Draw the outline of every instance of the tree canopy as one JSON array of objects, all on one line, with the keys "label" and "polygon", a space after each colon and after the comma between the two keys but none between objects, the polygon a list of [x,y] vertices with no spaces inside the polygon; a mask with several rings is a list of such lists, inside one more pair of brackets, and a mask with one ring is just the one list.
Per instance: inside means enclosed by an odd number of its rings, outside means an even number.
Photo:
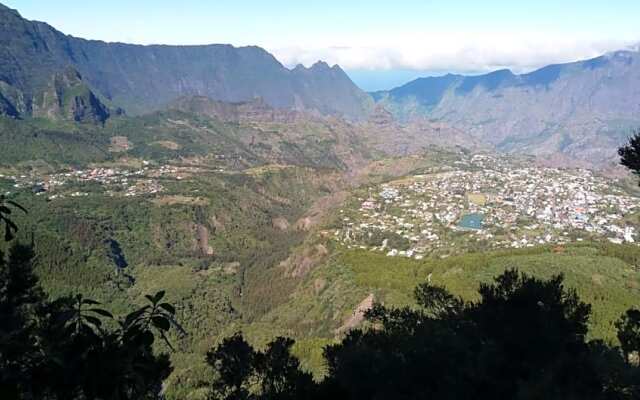
[{"label": "tree canopy", "polygon": [[[324,348],[328,375],[319,383],[310,382],[288,351],[291,342],[281,338],[268,345],[264,353],[257,352],[238,335],[226,340],[209,353],[208,362],[216,370],[211,398],[227,399],[318,398],[365,399],[630,399],[640,395],[640,371],[636,362],[625,355],[637,354],[640,335],[639,311],[631,310],[619,321],[622,348],[587,339],[590,306],[581,301],[575,291],[564,288],[562,275],[542,280],[510,270],[497,277],[493,283],[480,285],[480,302],[466,302],[441,287],[423,284],[416,288],[417,307],[388,308],[378,304],[367,313],[368,326],[351,331],[338,343]],[[275,375],[278,385],[268,385]]]},{"label": "tree canopy", "polygon": [[[117,320],[96,301],[78,295],[49,300],[39,285],[33,269],[34,253],[31,246],[18,243],[11,243],[6,254],[0,251],[0,399],[49,399],[53,400],[72,399],[138,399],[157,398],[163,383],[172,370],[168,355],[155,353],[153,347],[156,335],[167,341],[166,333],[174,323],[175,310],[171,304],[162,301],[164,295],[162,291],[147,297],[148,304]],[[0,222],[4,222],[6,227],[5,240],[12,240],[17,227],[10,219],[11,210],[3,200],[0,210]],[[21,208],[16,203],[9,203],[16,208]]]},{"label": "tree canopy", "polygon": [[636,129],[638,130],[633,131],[632,135],[629,139],[628,143],[618,149],[618,153],[620,157],[620,161],[621,165],[625,166],[635,174],[640,176],[640,129]]}]

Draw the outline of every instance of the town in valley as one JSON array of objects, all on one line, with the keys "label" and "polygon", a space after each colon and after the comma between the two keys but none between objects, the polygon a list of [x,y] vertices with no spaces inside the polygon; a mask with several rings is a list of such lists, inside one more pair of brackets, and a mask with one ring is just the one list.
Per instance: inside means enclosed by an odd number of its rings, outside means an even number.
[{"label": "town in valley", "polygon": [[639,240],[636,229],[640,198],[626,190],[619,180],[601,176],[584,169],[563,169],[533,166],[529,163],[515,161],[507,157],[478,154],[460,157],[456,160],[422,173],[368,188],[358,193],[347,208],[340,210],[340,226],[334,230],[333,237],[343,245],[382,252],[389,256],[401,256],[421,259],[430,255],[444,257],[462,252],[506,248],[522,248],[540,245],[560,245],[588,240],[605,240],[615,243],[634,243]]}]

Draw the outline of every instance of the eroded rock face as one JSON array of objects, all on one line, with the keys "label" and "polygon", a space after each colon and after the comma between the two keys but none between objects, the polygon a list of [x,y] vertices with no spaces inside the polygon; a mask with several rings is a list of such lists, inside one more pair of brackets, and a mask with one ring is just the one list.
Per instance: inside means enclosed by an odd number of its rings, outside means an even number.
[{"label": "eroded rock face", "polygon": [[274,228],[284,232],[288,230],[289,228],[289,223],[286,218],[281,217],[277,217],[272,219],[272,225]]},{"label": "eroded rock face", "polygon": [[17,110],[15,106],[6,98],[0,94],[0,115],[10,116],[8,117],[16,118],[20,116],[20,114]]},{"label": "eroded rock face", "polygon": [[[25,117],[29,116],[86,123],[93,123],[102,124],[111,116],[111,112],[107,106],[103,104],[78,72],[72,68],[67,68],[61,71],[54,73],[45,87],[37,92],[32,98],[25,102],[25,94],[15,87],[0,84],[0,113],[14,117]],[[1,93],[7,93],[11,95],[6,97]]]},{"label": "eroded rock face", "polygon": [[204,226],[200,224],[196,224],[196,238],[199,250],[202,255],[210,256],[214,256],[214,251],[213,247],[209,245],[209,230]]},{"label": "eroded rock face", "polygon": [[302,250],[291,255],[279,265],[285,268],[286,275],[290,277],[302,277],[309,273],[311,270],[322,262],[328,254],[327,248],[321,244],[316,244],[315,246],[307,247]]},{"label": "eroded rock face", "polygon": [[375,297],[373,293],[370,293],[366,298],[361,301],[355,309],[350,317],[345,321],[343,325],[336,329],[335,332],[336,336],[340,336],[355,328],[361,324],[364,320],[365,313],[372,308],[375,302]]},{"label": "eroded rock face", "polygon": [[368,122],[371,124],[381,127],[385,127],[393,125],[395,123],[395,119],[392,113],[385,108],[382,104],[377,104],[373,112],[369,117]]},{"label": "eroded rock face", "polygon": [[126,136],[113,136],[110,140],[110,144],[109,151],[114,152],[125,152],[131,149],[132,148],[131,144]]},{"label": "eroded rock face", "polygon": [[66,111],[68,120],[69,118],[77,122],[91,122],[104,123],[110,115],[109,111],[91,91],[89,90],[78,96],[72,96],[69,103],[68,108]]},{"label": "eroded rock face", "polygon": [[27,105],[22,92],[6,82],[0,80],[0,114],[14,118],[18,118],[27,112]]}]

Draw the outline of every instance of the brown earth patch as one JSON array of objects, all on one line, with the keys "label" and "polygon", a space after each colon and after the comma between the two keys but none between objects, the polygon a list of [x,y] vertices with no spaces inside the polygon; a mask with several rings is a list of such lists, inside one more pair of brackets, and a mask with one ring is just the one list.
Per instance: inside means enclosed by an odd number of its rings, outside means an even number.
[{"label": "brown earth patch", "polygon": [[349,318],[338,328],[335,331],[336,336],[339,336],[355,328],[363,322],[365,313],[373,307],[375,300],[373,293],[371,293],[363,300],[360,303],[355,309]]},{"label": "brown earth patch", "polygon": [[210,256],[214,255],[214,250],[209,244],[209,232],[207,228],[200,224],[196,224],[196,238],[198,245],[200,251],[202,255]]},{"label": "brown earth patch", "polygon": [[324,289],[325,288],[327,283],[325,279],[323,278],[318,278],[314,281],[313,285],[314,289],[314,293],[316,296],[320,294]]},{"label": "brown earth patch", "polygon": [[157,141],[152,143],[168,149],[171,150],[177,150],[181,148],[182,147],[178,144],[172,141]]},{"label": "brown earth patch", "polygon": [[192,197],[177,195],[170,195],[168,196],[163,196],[153,199],[152,202],[157,205],[161,206],[165,206],[178,204],[187,205],[201,205],[203,206],[209,204],[208,199],[204,198],[196,197]]},{"label": "brown earth patch", "polygon": [[124,152],[130,150],[132,147],[126,136],[113,136],[110,140],[109,152]]},{"label": "brown earth patch", "polygon": [[311,207],[305,216],[301,218],[296,222],[295,227],[298,230],[303,231],[307,231],[320,224],[327,213],[332,209],[339,206],[347,199],[348,193],[347,191],[339,191],[321,198],[316,201]]},{"label": "brown earth patch", "polygon": [[593,283],[598,284],[596,285],[602,286],[604,282],[604,276],[603,276],[599,274],[594,274],[593,273],[592,278]]},{"label": "brown earth patch", "polygon": [[286,218],[282,217],[277,217],[272,219],[272,226],[276,229],[277,229],[281,231],[287,231],[289,228],[289,223]]},{"label": "brown earth patch", "polygon": [[322,262],[329,252],[323,244],[317,244],[317,245],[305,248],[303,251],[292,254],[285,260],[280,263],[280,266],[285,268],[285,276],[292,277],[300,277],[304,276],[316,266]]},{"label": "brown earth patch", "polygon": [[240,263],[236,261],[237,262],[232,262],[225,264],[223,268],[223,272],[228,275],[232,275],[238,273],[238,272],[240,268]]},{"label": "brown earth patch", "polygon": [[211,223],[217,231],[223,231],[225,228],[225,222],[223,217],[221,216],[212,215],[210,218]]}]

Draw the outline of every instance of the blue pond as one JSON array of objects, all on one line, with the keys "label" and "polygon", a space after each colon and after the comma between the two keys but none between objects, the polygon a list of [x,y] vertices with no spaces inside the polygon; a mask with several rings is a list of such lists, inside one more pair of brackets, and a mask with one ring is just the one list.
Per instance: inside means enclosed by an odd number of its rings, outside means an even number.
[{"label": "blue pond", "polygon": [[476,229],[474,230],[482,229],[482,226],[484,218],[484,214],[475,213],[467,214],[463,216],[458,224],[459,228],[470,229]]}]

